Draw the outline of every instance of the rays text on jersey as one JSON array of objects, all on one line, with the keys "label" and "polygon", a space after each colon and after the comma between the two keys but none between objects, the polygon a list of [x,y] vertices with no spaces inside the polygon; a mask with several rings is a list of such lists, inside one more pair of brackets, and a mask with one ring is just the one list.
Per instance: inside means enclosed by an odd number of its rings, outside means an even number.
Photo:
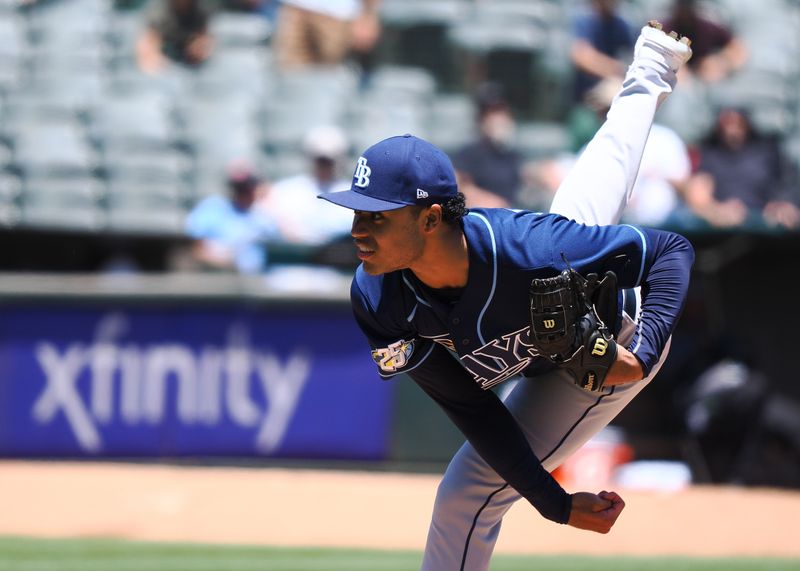
[{"label": "rays text on jersey", "polygon": [[491,341],[461,358],[461,362],[483,389],[488,389],[520,373],[527,368],[538,354],[533,349],[529,342],[530,332],[530,327],[526,327]]}]

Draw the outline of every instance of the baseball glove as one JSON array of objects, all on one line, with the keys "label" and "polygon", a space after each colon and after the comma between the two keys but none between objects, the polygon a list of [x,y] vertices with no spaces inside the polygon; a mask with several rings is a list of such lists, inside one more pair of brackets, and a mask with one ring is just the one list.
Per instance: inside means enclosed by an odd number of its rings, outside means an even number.
[{"label": "baseball glove", "polygon": [[606,376],[617,355],[617,346],[607,324],[615,322],[617,311],[617,281],[614,272],[606,272],[601,280],[597,274],[590,274],[585,278],[569,267],[556,277],[532,280],[530,287],[531,343],[539,354],[568,371],[577,385],[589,391],[601,391]]}]

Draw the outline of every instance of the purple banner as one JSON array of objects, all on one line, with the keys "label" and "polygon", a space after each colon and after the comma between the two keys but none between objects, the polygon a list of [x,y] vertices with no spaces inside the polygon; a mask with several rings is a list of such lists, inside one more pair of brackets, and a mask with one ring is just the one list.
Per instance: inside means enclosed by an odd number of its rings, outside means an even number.
[{"label": "purple banner", "polygon": [[0,454],[8,456],[258,456],[304,458],[382,459],[388,455],[391,385],[378,379],[363,337],[355,325],[348,306],[305,309],[285,307],[253,309],[229,308],[131,306],[114,308],[0,308]]}]

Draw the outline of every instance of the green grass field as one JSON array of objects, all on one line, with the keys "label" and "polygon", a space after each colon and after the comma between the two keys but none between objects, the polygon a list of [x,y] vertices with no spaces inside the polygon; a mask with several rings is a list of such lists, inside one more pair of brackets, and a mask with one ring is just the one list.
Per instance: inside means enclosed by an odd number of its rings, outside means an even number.
[{"label": "green grass field", "polygon": [[[420,553],[316,549],[300,549],[131,542],[112,540],[46,540],[6,537],[0,539],[0,571],[283,571],[412,571],[419,568]],[[491,571],[524,571],[541,570],[564,571],[752,571],[800,571],[800,560],[780,559],[620,558],[496,556]]]}]

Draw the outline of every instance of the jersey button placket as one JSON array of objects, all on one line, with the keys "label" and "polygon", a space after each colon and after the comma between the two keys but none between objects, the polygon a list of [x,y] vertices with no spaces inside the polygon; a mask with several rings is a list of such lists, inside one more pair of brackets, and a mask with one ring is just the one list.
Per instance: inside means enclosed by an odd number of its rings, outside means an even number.
[{"label": "jersey button placket", "polygon": [[450,319],[450,332],[452,340],[460,339],[461,346],[466,347],[471,344],[471,339],[464,334],[469,334],[465,327],[461,327],[462,319],[457,316],[452,316]]}]

